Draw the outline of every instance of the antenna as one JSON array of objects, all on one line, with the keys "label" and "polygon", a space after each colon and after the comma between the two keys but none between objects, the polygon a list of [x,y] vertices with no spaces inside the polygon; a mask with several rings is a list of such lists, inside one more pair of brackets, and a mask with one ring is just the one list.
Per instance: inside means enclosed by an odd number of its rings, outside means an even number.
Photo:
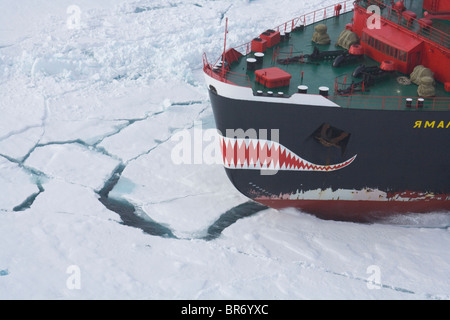
[{"label": "antenna", "polygon": [[224,78],[225,70],[225,62],[226,58],[225,57],[226,48],[227,32],[228,34],[227,27],[228,23],[228,19],[226,16],[225,28],[224,45],[224,49],[222,57],[222,78]]}]

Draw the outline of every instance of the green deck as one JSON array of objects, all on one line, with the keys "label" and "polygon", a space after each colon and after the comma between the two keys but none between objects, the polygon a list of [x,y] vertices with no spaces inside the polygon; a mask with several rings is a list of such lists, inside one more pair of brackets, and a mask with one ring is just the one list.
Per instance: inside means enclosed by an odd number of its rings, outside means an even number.
[{"label": "green deck", "polygon": [[[254,57],[254,51],[231,64],[231,72],[248,75],[253,91],[261,90],[265,92],[272,91],[276,94],[282,91],[287,97],[297,92],[299,84],[308,86],[308,93],[319,94],[319,87],[324,86],[328,87],[330,96],[335,96],[335,81],[338,76],[342,81],[347,74],[347,84],[362,80],[351,76],[355,68],[362,64],[369,66],[378,66],[379,63],[365,56],[362,61],[357,62],[341,67],[336,68],[332,67],[333,60],[321,61],[317,64],[308,62],[308,59],[304,58],[302,63],[295,63],[284,65],[274,61],[274,51],[279,53],[278,59],[290,57],[292,50],[292,56],[306,55],[312,53],[315,45],[321,51],[338,50],[344,49],[334,46],[340,34],[345,28],[346,24],[351,22],[354,13],[350,12],[337,17],[333,17],[308,26],[303,29],[291,32],[289,41],[280,42],[280,44],[266,50],[263,65],[257,69],[277,67],[291,74],[292,78],[289,86],[270,89],[256,82],[254,71],[247,71],[247,65],[246,58]],[[356,92],[357,95],[388,97],[405,97],[418,98],[417,90],[418,86],[414,84],[404,85],[398,83],[397,78],[401,76],[410,76],[395,72],[392,76],[379,82],[375,85],[367,88],[365,92]],[[442,83],[436,83],[436,97],[446,98],[444,102],[425,99],[425,108],[449,110],[450,93],[446,92]],[[317,45],[311,41],[315,25],[319,23],[327,25],[331,41],[331,45]],[[345,105],[349,107],[364,107],[379,108],[383,107],[377,102],[363,103],[359,100],[345,98]],[[398,109],[400,104],[395,101],[389,101],[388,109]],[[337,103],[343,105],[343,98],[336,98]]]}]

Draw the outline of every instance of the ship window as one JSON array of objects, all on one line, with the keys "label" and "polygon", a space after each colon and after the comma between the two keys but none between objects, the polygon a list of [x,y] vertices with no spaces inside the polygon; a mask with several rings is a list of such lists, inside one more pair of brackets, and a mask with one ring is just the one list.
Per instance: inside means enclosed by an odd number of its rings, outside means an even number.
[{"label": "ship window", "polygon": [[390,55],[395,58],[397,58],[397,54],[398,50],[392,47],[391,46],[391,50]]},{"label": "ship window", "polygon": [[362,41],[366,43],[368,43],[368,38],[369,38],[367,34],[365,33],[363,33],[362,36]]},{"label": "ship window", "polygon": [[388,45],[386,45],[385,52],[386,55],[393,56],[391,55],[392,49],[392,47]]},{"label": "ship window", "polygon": [[399,58],[397,58],[401,61],[406,62],[407,53],[405,51],[399,50]]}]

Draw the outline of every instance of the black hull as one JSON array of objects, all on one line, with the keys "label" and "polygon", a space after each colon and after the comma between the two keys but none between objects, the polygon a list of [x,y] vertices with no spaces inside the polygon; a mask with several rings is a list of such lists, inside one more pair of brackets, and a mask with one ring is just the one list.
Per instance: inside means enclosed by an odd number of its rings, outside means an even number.
[{"label": "black hull", "polygon": [[[295,207],[325,218],[363,220],[372,215],[411,212],[450,211],[450,149],[448,145],[450,138],[450,111],[403,110],[370,110],[293,104],[263,101],[237,100],[224,97],[210,91],[210,97],[217,128],[222,135],[226,136],[228,130],[266,130],[269,134],[266,140],[271,140],[270,133],[275,128],[279,132],[277,142],[311,163],[322,165],[347,164],[336,170],[309,170],[276,170],[276,174],[262,174],[261,170],[239,168],[226,168],[227,175],[234,186],[247,197],[274,208]],[[326,130],[329,134],[323,142],[321,138]],[[333,138],[341,142],[333,144]]]}]

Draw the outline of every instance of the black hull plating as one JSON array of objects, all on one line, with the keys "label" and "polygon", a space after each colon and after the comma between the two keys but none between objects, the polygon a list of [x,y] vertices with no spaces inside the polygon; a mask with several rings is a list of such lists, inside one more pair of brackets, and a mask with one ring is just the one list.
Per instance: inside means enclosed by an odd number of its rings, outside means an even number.
[{"label": "black hull plating", "polygon": [[[337,210],[342,215],[349,214],[355,216],[372,213],[421,212],[440,210],[450,210],[450,149],[448,145],[450,138],[450,111],[435,111],[417,110],[403,111],[371,110],[284,104],[273,102],[234,100],[209,92],[217,128],[224,137],[228,130],[266,130],[270,133],[272,129],[279,129],[278,142],[298,155],[312,163],[324,165],[342,163],[356,155],[355,160],[349,165],[341,169],[329,172],[289,171],[279,171],[275,174],[265,175],[259,170],[237,169],[226,169],[227,175],[235,187],[247,197],[276,208],[297,207],[316,214],[324,213],[327,218]],[[340,132],[345,132],[348,136],[345,144],[328,146],[319,142],[316,136],[326,123]],[[379,193],[385,194],[384,198],[374,199]],[[332,196],[325,195],[327,190]]]}]

